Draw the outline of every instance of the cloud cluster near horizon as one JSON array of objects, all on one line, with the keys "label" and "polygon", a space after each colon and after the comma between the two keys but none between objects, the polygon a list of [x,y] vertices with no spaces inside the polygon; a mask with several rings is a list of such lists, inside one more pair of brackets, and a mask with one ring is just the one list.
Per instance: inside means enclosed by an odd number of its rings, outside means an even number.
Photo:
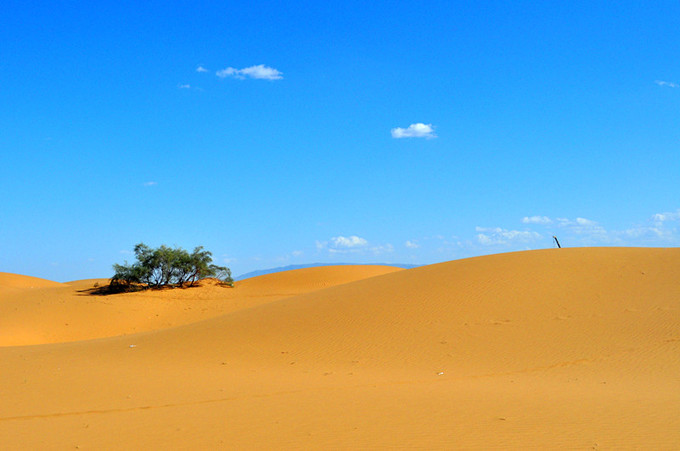
[{"label": "cloud cluster near horizon", "polygon": [[[276,80],[283,79],[283,73],[277,70],[277,69],[260,64],[240,69],[229,67],[217,71],[216,75],[221,78],[225,78],[230,77],[240,79],[252,78],[253,79]],[[203,69],[200,65],[198,69]]]},{"label": "cloud cluster near horizon", "polygon": [[478,243],[484,246],[498,246],[527,245],[533,242],[538,242],[549,238],[554,234],[568,234],[572,243],[578,241],[578,245],[592,245],[596,243],[605,244],[615,244],[618,239],[618,234],[609,232],[597,222],[583,217],[578,217],[574,219],[562,218],[553,219],[547,216],[537,215],[522,217],[521,222],[529,226],[541,226],[545,232],[550,232],[545,235],[529,228],[522,230],[510,230],[497,227],[477,227],[475,231],[480,232],[476,236]]},{"label": "cloud cluster near horizon", "polygon": [[[647,246],[660,247],[680,245],[680,209],[654,214],[641,222],[624,229],[607,229],[597,221],[579,216],[572,219],[564,217],[549,217],[544,215],[524,216],[517,221],[525,226],[521,228],[505,227],[474,227],[474,233],[463,237],[456,236],[434,235],[415,237],[403,241],[403,245],[397,249],[390,243],[376,244],[356,235],[336,235],[324,241],[316,241],[317,254],[326,257],[350,256],[355,263],[362,262],[381,261],[386,255],[389,262],[409,259],[413,263],[426,264],[500,252],[517,251],[556,247],[552,239],[553,235],[558,237],[562,247],[619,246]],[[296,250],[278,260],[287,261],[292,257],[300,258],[302,251]],[[409,254],[401,254],[402,250]]]},{"label": "cloud cluster near horizon", "polygon": [[434,131],[434,127],[430,124],[419,123],[415,123],[406,128],[395,127],[391,131],[391,136],[396,139],[407,138],[422,138],[431,139],[437,137]]},{"label": "cloud cluster near horizon", "polygon": [[[624,229],[614,230],[608,229],[596,221],[582,217],[571,219],[562,217],[554,218],[540,215],[523,217],[520,221],[528,227],[523,230],[510,230],[497,227],[477,227],[477,243],[486,246],[500,246],[509,247],[527,244],[534,241],[537,245],[546,244],[552,235],[557,235],[565,239],[560,242],[567,242],[569,247],[578,246],[612,245],[623,246],[642,246],[646,245],[663,246],[674,244],[680,244],[680,210],[673,212],[657,213],[640,223]],[[531,229],[535,227],[540,227],[539,232]]]}]

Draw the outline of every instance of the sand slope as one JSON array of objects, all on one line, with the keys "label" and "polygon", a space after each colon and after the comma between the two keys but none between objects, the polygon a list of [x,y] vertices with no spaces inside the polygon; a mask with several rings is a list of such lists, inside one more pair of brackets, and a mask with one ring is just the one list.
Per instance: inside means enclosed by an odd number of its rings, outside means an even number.
[{"label": "sand slope", "polygon": [[[177,449],[221,447],[243,449],[291,448],[339,449],[389,447],[489,449],[601,449],[616,448],[677,449],[680,445],[680,279],[680,249],[599,248],[595,249],[557,249],[495,255],[388,273],[332,286],[281,272],[261,281],[259,294],[252,279],[252,305],[175,327],[95,340],[0,348],[0,440],[11,448],[166,448]],[[312,288],[297,295],[264,301],[270,292],[287,283]]]}]

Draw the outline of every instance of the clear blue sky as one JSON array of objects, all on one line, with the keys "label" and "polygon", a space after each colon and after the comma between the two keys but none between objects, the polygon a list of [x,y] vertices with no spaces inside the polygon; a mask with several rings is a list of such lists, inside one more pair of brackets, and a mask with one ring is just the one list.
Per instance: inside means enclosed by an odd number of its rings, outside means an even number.
[{"label": "clear blue sky", "polygon": [[0,270],[62,281],[111,275],[111,264],[125,261],[136,242],[207,248],[236,275],[257,269],[314,262],[392,262],[425,264],[491,253],[550,247],[553,234],[566,246],[678,246],[680,238],[680,1],[464,2],[375,2],[8,1],[0,20]]}]

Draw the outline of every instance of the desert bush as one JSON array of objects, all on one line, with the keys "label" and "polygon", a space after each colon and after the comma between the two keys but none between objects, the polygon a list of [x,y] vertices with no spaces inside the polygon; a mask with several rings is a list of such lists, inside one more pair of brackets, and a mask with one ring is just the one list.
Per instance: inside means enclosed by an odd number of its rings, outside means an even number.
[{"label": "desert bush", "polygon": [[201,279],[212,277],[219,279],[223,283],[233,287],[233,281],[229,268],[216,265],[212,263],[212,253],[199,246],[191,253],[181,248],[171,248],[163,245],[156,249],[151,248],[143,243],[135,245],[134,251],[137,261],[132,264],[114,264],[113,269],[115,273],[111,280],[110,286],[118,291],[141,286],[149,288],[159,288],[167,286],[193,286]]}]

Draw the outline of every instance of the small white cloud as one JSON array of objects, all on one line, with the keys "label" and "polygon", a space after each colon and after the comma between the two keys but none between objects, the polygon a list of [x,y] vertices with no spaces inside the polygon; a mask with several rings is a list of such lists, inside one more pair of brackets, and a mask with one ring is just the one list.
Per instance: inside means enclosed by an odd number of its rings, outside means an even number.
[{"label": "small white cloud", "polygon": [[487,246],[495,244],[499,244],[498,242],[492,239],[489,235],[483,234],[478,234],[477,237],[478,242],[483,245]]},{"label": "small white cloud", "polygon": [[595,221],[580,217],[577,217],[574,221],[567,218],[556,218],[558,226],[571,228],[577,231],[587,229],[601,228],[597,222]]},{"label": "small white cloud", "polygon": [[556,218],[556,220],[558,224],[558,226],[563,227],[568,227],[577,225],[576,221],[566,218]]},{"label": "small white cloud", "polygon": [[347,237],[339,236],[331,238],[331,242],[334,247],[339,248],[352,248],[357,247],[364,246],[368,244],[367,240],[364,239],[357,236],[351,236]]},{"label": "small white cloud", "polygon": [[576,223],[581,226],[596,226],[597,224],[597,222],[584,218],[578,217],[576,219]]},{"label": "small white cloud", "polygon": [[144,183],[143,182],[143,186],[149,187],[152,186],[156,186],[157,184],[157,182],[153,181],[149,181]]},{"label": "small white cloud", "polygon": [[216,71],[216,75],[221,78],[225,78],[229,76],[233,76],[239,78],[245,78],[243,77],[238,77],[239,71],[240,70],[230,67],[228,67],[228,68]]},{"label": "small white cloud", "polygon": [[647,240],[651,239],[656,241],[660,240],[665,241],[670,241],[674,239],[676,230],[672,229],[667,229],[663,227],[643,226],[637,226],[617,233],[625,238],[630,238],[638,240]]},{"label": "small white cloud", "polygon": [[597,243],[617,243],[616,233],[610,232],[608,231],[597,222],[592,220],[580,217],[577,217],[574,221],[567,218],[557,218],[557,225],[583,238],[583,244],[589,245]]},{"label": "small white cloud", "polygon": [[680,86],[679,84],[672,82],[663,81],[659,80],[655,80],[655,83],[660,86],[664,87],[675,88],[679,88]]},{"label": "small white cloud", "polygon": [[488,246],[493,245],[501,245],[508,244],[512,242],[518,242],[525,243],[539,239],[542,237],[539,233],[532,231],[520,231],[503,229],[499,227],[493,228],[476,227],[476,232],[484,232],[477,235],[477,239],[480,244]]},{"label": "small white cloud", "polygon": [[190,84],[178,84],[178,88],[181,89],[189,89],[191,88]]},{"label": "small white cloud", "polygon": [[407,128],[402,128],[398,127],[391,130],[391,136],[396,139],[405,138],[424,138],[429,139],[437,137],[434,131],[434,127],[430,124],[416,123],[411,125]]},{"label": "small white cloud", "polygon": [[552,221],[549,217],[545,216],[533,216],[531,217],[525,217],[522,219],[522,223],[527,224],[541,224],[543,225],[552,223]]},{"label": "small white cloud", "polygon": [[203,73],[208,72],[210,71],[201,65],[200,65],[196,68],[196,72]]},{"label": "small white cloud", "polygon": [[405,243],[405,246],[408,248],[412,249],[416,249],[420,247],[417,243],[409,240],[408,239]]},{"label": "small white cloud", "polygon": [[292,252],[292,256],[297,257],[301,256],[302,254],[303,256],[303,251],[300,250],[296,250]]},{"label": "small white cloud", "polygon": [[262,65],[258,65],[245,68],[240,70],[241,74],[251,78],[258,79],[263,79],[274,80],[283,78],[281,72],[273,68]]},{"label": "small white cloud", "polygon": [[368,247],[369,242],[365,239],[355,235],[347,237],[341,236],[332,237],[329,241],[316,241],[316,247],[318,251],[327,250],[330,254],[358,253],[368,251],[378,251],[380,247]]},{"label": "small white cloud", "polygon": [[653,221],[656,223],[662,223],[664,222],[680,220],[680,210],[676,211],[678,212],[670,212],[658,213],[653,215]]},{"label": "small white cloud", "polygon": [[385,253],[390,253],[394,251],[394,247],[392,244],[388,243],[387,244],[378,246],[371,247],[370,250],[373,254],[377,255]]},{"label": "small white cloud", "polygon": [[241,79],[250,78],[257,79],[276,80],[284,78],[282,73],[276,69],[261,64],[241,69],[230,67],[217,71],[216,75],[221,78],[231,77]]}]

